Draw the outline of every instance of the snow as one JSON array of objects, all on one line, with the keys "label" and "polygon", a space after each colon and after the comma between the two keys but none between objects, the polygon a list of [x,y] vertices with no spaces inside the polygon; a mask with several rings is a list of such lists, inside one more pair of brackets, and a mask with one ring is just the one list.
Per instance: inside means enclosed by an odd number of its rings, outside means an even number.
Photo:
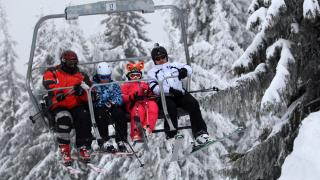
[{"label": "snow", "polygon": [[304,0],[303,7],[303,12],[304,18],[309,19],[315,19],[320,13],[320,9],[318,1],[314,0]]},{"label": "snow", "polygon": [[257,11],[256,11],[248,18],[246,28],[252,30],[254,27],[258,25],[257,30],[259,31],[261,30],[261,26],[260,26],[265,20],[267,12],[267,9],[264,7],[259,8]]},{"label": "snow", "polygon": [[275,22],[274,17],[277,17],[280,13],[281,10],[285,10],[286,9],[286,5],[284,0],[272,0],[271,4],[268,9],[266,18],[263,24],[262,25],[262,29],[264,30],[271,27]]},{"label": "snow", "polygon": [[266,90],[261,102],[261,110],[262,110],[268,107],[268,105],[275,103],[279,104],[285,103],[285,102],[281,96],[282,92],[286,90],[286,87],[290,73],[289,70],[289,64],[293,63],[294,62],[294,58],[291,52],[290,51],[290,47],[292,43],[292,42],[283,39],[279,39],[279,40],[269,47],[266,52],[267,60],[272,58],[275,54],[277,49],[281,48],[281,51],[280,58],[277,65],[276,70],[276,74],[267,90]]},{"label": "snow", "polygon": [[264,37],[265,35],[263,31],[260,31],[255,37],[253,41],[243,54],[241,56],[238,60],[233,63],[232,68],[234,70],[238,68],[243,68],[247,70],[249,69],[249,68],[252,64],[252,55],[256,53],[260,48],[262,46],[263,46]]},{"label": "snow", "polygon": [[302,122],[302,126],[300,127],[298,135],[294,142],[293,150],[291,154],[286,158],[284,163],[282,167],[282,172],[279,180],[320,180],[320,156],[319,152],[320,146],[320,111],[311,114],[306,118]]}]

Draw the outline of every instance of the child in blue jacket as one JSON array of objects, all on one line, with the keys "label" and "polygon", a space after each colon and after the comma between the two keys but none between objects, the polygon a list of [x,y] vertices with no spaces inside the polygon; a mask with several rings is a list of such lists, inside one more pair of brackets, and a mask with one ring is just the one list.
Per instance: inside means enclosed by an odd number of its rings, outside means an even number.
[{"label": "child in blue jacket", "polygon": [[[124,144],[127,140],[127,121],[125,115],[125,111],[123,107],[123,102],[120,85],[114,83],[97,86],[93,87],[94,97],[93,95],[95,116],[99,132],[102,138],[102,141],[98,142],[100,147],[102,151],[111,152],[115,152],[116,150],[110,140],[108,132],[108,126],[109,122],[115,123],[116,142],[118,147],[118,151],[126,152],[126,148]],[[96,73],[93,77],[93,84],[106,83],[110,83],[114,81],[111,78],[112,70],[106,62],[101,63],[97,64]]]}]

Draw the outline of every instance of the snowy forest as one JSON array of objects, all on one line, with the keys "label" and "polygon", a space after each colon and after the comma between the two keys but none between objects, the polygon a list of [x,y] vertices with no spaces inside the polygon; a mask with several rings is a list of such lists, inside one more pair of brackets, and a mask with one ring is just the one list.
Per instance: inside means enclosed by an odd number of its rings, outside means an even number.
[{"label": "snowy forest", "polygon": [[[274,179],[287,180],[316,180],[320,179],[320,61],[320,0],[154,0],[155,5],[175,5],[184,11],[187,30],[187,40],[193,72],[191,79],[191,90],[206,89],[214,86],[220,88],[219,92],[203,92],[194,94],[200,105],[203,118],[207,124],[209,134],[215,139],[224,139],[181,161],[171,162],[172,141],[166,140],[164,133],[153,134],[148,140],[150,150],[146,151],[141,147],[133,147],[142,154],[140,158],[146,164],[141,168],[136,157],[125,157],[108,154],[92,156],[92,160],[95,165],[107,170],[99,173],[76,161],[73,166],[81,169],[82,173],[70,174],[60,162],[58,145],[51,130],[40,118],[33,124],[28,117],[36,113],[25,86],[26,76],[16,71],[14,63],[20,60],[15,49],[17,42],[7,28],[10,21],[7,17],[5,8],[0,0],[0,140],[0,180],[29,179],[128,179],[141,180],[145,179],[174,180],[223,180],[227,179],[250,180],[270,180]],[[81,62],[88,62],[144,56],[149,56],[155,42],[148,36],[144,27],[149,23],[140,12],[124,12],[107,15],[100,22],[104,29],[97,29],[96,34],[86,37],[77,20],[67,20],[62,26],[51,20],[43,22],[38,32],[33,63],[33,67],[52,66],[60,63],[60,54],[65,49],[73,49]],[[186,62],[181,37],[181,28],[175,13],[169,10],[160,10],[161,15],[165,23],[164,29],[170,41],[162,45],[168,50],[169,61]],[[39,68],[32,72],[32,85],[38,95],[45,89],[42,85],[42,75],[45,69]],[[116,80],[125,80],[124,62],[112,63],[113,75]],[[180,154],[188,150],[193,140],[191,129],[181,130],[185,137]],[[79,67],[91,77],[94,72],[94,65]],[[189,116],[179,117],[179,125],[190,125]],[[154,65],[150,58],[145,63],[146,71]],[[244,131],[228,136],[239,127],[244,127]],[[158,120],[157,127],[163,128],[163,120]],[[77,155],[76,147],[71,154]],[[44,11],[39,16],[47,15]]]}]

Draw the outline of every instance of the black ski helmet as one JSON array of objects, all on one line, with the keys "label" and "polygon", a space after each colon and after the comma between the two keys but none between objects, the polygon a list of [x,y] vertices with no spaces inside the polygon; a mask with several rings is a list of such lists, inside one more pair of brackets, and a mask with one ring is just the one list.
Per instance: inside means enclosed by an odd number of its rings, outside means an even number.
[{"label": "black ski helmet", "polygon": [[168,56],[167,52],[165,48],[159,45],[159,43],[155,43],[154,47],[151,52],[151,56],[154,62],[155,62],[156,57],[160,56],[165,55],[165,56],[168,62]]}]

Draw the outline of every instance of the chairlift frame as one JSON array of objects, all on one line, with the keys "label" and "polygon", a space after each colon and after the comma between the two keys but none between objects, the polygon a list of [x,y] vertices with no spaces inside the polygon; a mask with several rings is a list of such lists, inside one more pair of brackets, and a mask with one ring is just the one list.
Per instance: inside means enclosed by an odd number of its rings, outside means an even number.
[{"label": "chairlift frame", "polygon": [[[40,18],[37,22],[34,29],[27,71],[26,80],[25,84],[32,103],[38,113],[39,112],[42,111],[35,94],[31,87],[32,83],[32,72],[37,69],[48,68],[53,66],[39,67],[33,67],[34,54],[36,46],[36,41],[39,29],[42,23],[47,20],[51,19],[55,19],[64,18],[67,20],[72,20],[77,19],[81,16],[108,14],[126,12],[138,11],[144,13],[154,13],[155,10],[161,10],[170,9],[175,11],[178,15],[181,27],[181,37],[183,42],[186,61],[189,66],[191,63],[187,42],[186,27],[184,21],[184,11],[174,5],[154,5],[153,0],[137,0],[133,1],[129,0],[118,0],[114,1],[103,1],[81,5],[72,6],[66,7],[64,14],[54,14],[45,16]],[[171,131],[176,130],[173,126],[170,117],[168,113],[163,89],[162,82],[168,78],[173,78],[177,76],[168,77],[162,81],[157,80],[160,86],[160,96],[164,114],[164,118],[168,123]],[[131,61],[135,61],[147,59],[152,58],[149,56],[142,56],[144,57],[139,57],[120,59],[116,59],[105,61],[104,60],[100,61],[81,63],[78,65],[82,65],[95,64],[101,62],[110,62]],[[93,128],[95,129],[96,124],[94,116],[92,100],[91,93],[92,88],[98,85],[93,85],[88,92],[88,101],[92,124]],[[188,77],[187,88],[189,91],[191,81]],[[186,129],[191,127],[189,125],[184,127],[180,127],[177,129]],[[95,138],[99,139],[100,137],[99,132],[95,133],[98,137]],[[153,132],[162,132],[165,130],[156,130]],[[43,116],[40,117],[44,120]]]}]

